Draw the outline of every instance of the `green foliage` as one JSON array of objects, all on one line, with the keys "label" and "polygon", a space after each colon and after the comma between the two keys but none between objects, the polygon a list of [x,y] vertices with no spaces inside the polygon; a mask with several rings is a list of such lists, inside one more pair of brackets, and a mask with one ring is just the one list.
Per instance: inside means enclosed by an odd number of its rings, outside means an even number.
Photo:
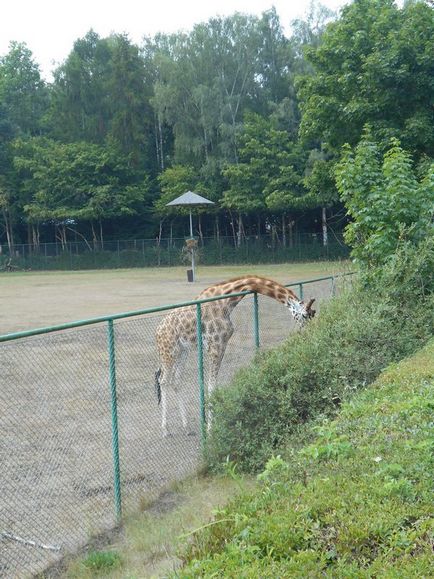
[{"label": "green foliage", "polygon": [[[386,365],[411,353],[428,339],[434,331],[433,282],[434,249],[431,242],[427,242],[416,249],[406,251],[385,267],[377,284],[368,288],[363,284],[355,282],[353,289],[345,292],[330,303],[322,305],[321,314],[301,332],[291,335],[284,345],[259,357],[252,367],[241,370],[229,387],[217,390],[211,402],[214,417],[213,426],[207,445],[208,462],[215,469],[228,457],[245,470],[256,470],[262,467],[270,455],[281,448],[288,436],[293,436],[305,422],[321,416],[332,416],[342,402],[374,380]],[[351,448],[344,440],[310,450],[319,458],[351,454]],[[426,268],[418,268],[419,263],[426,263]]]},{"label": "green foliage", "polygon": [[145,201],[148,186],[147,182],[137,183],[137,176],[128,166],[126,160],[110,148],[86,142],[63,144],[53,140],[39,137],[25,140],[16,140],[14,144],[14,165],[21,178],[21,203],[27,222],[35,224],[51,220],[61,223],[70,220],[96,221],[134,214]]},{"label": "green foliage", "polygon": [[[332,207],[339,203],[333,178],[333,167],[345,142],[354,147],[360,139],[363,126],[368,122],[382,152],[393,136],[414,156],[419,174],[425,174],[434,155],[432,54],[434,49],[434,10],[425,2],[409,2],[401,9],[390,0],[359,0],[345,7],[340,18],[333,23],[333,14],[315,1],[305,19],[293,23],[291,37],[286,37],[275,9],[268,10],[259,17],[237,13],[198,24],[188,33],[158,34],[137,46],[123,33],[101,38],[93,29],[75,42],[67,59],[54,72],[54,82],[45,84],[29,49],[23,44],[12,42],[8,54],[0,57],[0,174],[2,182],[2,209],[0,213],[0,243],[8,242],[11,252],[15,242],[31,239],[36,249],[40,239],[51,241],[54,233],[66,243],[68,235],[52,225],[56,216],[82,212],[83,226],[77,221],[74,233],[87,235],[91,213],[110,228],[112,238],[129,237],[146,228],[145,238],[160,235],[166,197],[171,196],[166,171],[173,171],[171,182],[176,188],[185,182],[181,171],[194,172],[192,187],[218,203],[212,213],[204,215],[200,228],[203,235],[220,234],[223,220],[227,231],[239,236],[261,233],[265,226],[280,234],[283,246],[294,227],[317,230],[319,225],[310,209]],[[87,204],[87,197],[64,201],[50,188],[43,202],[34,203],[42,186],[30,182],[13,161],[13,140],[18,136],[21,142],[43,136],[62,146],[98,146],[118,157],[118,187],[106,182],[106,165],[96,167],[92,175],[85,168],[81,185],[87,185],[94,202]],[[134,183],[143,182],[150,202],[129,205],[137,190],[131,183],[131,171],[135,172]],[[186,235],[186,220],[171,220],[171,230],[180,237]],[[135,213],[126,226],[122,216]],[[304,74],[296,92],[295,77]],[[29,228],[29,211],[23,209],[32,207],[33,215]]]},{"label": "green foliage", "polygon": [[161,191],[161,196],[155,202],[154,206],[158,214],[163,215],[175,215],[180,212],[184,212],[188,214],[188,210],[180,207],[166,207],[167,203],[171,202],[177,197],[189,191],[195,191],[198,177],[193,167],[179,165],[175,165],[166,169],[159,175],[158,179]]},{"label": "green foliage", "polygon": [[371,125],[375,140],[387,144],[391,137],[398,137],[404,145],[418,160],[423,154],[434,158],[434,113],[431,102],[433,89],[432,56],[434,49],[434,9],[425,2],[409,2],[400,8],[391,0],[359,0],[348,5],[343,9],[341,18],[328,26],[318,47],[311,46],[306,49],[307,58],[313,65],[315,73],[305,77],[299,84],[299,94],[302,112],[301,133],[305,139],[323,141],[334,150],[338,150],[345,142],[355,146],[361,137],[363,127],[367,122]]},{"label": "green foliage", "polygon": [[271,102],[278,102],[288,95],[291,78],[287,71],[291,56],[290,42],[283,35],[279,19],[273,9],[259,17],[238,13],[224,18],[220,17],[212,18],[209,22],[195,25],[190,34],[158,35],[147,48],[158,67],[158,78],[155,84],[154,107],[161,121],[173,126],[174,144],[174,158],[176,163],[199,166],[213,159],[233,163],[237,161],[237,138],[246,110],[259,110],[267,113]]},{"label": "green foliage", "polygon": [[[432,427],[434,364],[434,340],[413,357],[389,367],[372,386],[343,404],[339,417],[333,421],[323,421],[319,427],[306,429],[304,439],[314,439],[312,444],[298,451],[296,438],[290,439],[283,457],[273,455],[259,477],[262,486],[252,493],[238,498],[217,513],[214,522],[195,536],[193,541],[184,551],[185,567],[177,572],[178,577],[314,577],[346,578],[351,577],[428,577],[433,575],[432,545],[434,526],[432,507],[432,470],[434,466]],[[339,451],[320,453],[323,448],[332,448]]]},{"label": "green foliage", "polygon": [[82,565],[88,569],[96,573],[102,573],[116,568],[121,565],[121,560],[120,556],[117,552],[113,551],[93,551],[82,561]]},{"label": "green foliage", "polygon": [[337,203],[339,196],[336,186],[334,172],[334,163],[326,159],[326,156],[321,152],[314,150],[310,153],[307,163],[304,184],[307,190],[306,201],[306,206],[316,207],[320,205],[324,207],[331,207]]},{"label": "green foliage", "polygon": [[352,256],[364,266],[369,267],[382,265],[393,256],[399,246],[406,243],[417,244],[432,231],[431,221],[434,214],[434,164],[429,167],[427,174],[421,182],[416,179],[409,155],[400,146],[398,141],[392,140],[392,147],[385,153],[382,164],[380,164],[378,146],[371,140],[369,131],[365,129],[364,138],[357,146],[354,153],[349,146],[344,147],[343,158],[336,168],[337,186],[348,212],[352,219],[345,232],[345,238],[352,248]]},{"label": "green foliage", "polygon": [[11,42],[8,53],[0,58],[0,102],[5,115],[16,133],[29,136],[39,134],[44,126],[44,116],[48,107],[49,90],[41,77],[39,67],[34,61],[31,52],[24,43]]},{"label": "green foliage", "polygon": [[222,173],[228,182],[229,187],[224,193],[222,202],[223,206],[245,213],[257,211],[263,211],[267,208],[279,212],[290,212],[295,209],[301,209],[305,205],[303,197],[304,192],[302,175],[306,153],[292,140],[289,132],[278,128],[278,123],[271,117],[267,119],[256,114],[250,114],[245,117],[243,129],[238,139],[238,162],[234,164],[227,164]]}]

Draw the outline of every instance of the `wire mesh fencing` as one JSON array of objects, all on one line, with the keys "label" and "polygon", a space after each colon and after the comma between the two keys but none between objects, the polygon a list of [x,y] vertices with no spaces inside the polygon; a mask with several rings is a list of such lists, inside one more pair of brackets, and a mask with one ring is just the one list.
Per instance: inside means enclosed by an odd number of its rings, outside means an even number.
[{"label": "wire mesh fencing", "polygon": [[[170,266],[185,265],[185,238],[142,239],[105,241],[103,245],[86,243],[78,240],[61,243],[41,243],[37,245],[17,244],[13,247],[0,244],[0,270],[8,271],[23,270],[71,270]],[[198,238],[199,246],[196,252],[196,262],[204,265],[221,264],[230,264],[281,263],[287,261],[328,260],[347,258],[350,250],[343,241],[342,234],[334,235],[325,246],[322,237],[316,233],[298,233],[288,245],[271,234],[248,236],[240,240],[227,236]]]},{"label": "wire mesh fencing", "polygon": [[[155,387],[155,373],[159,366],[155,337],[157,327],[167,311],[152,311],[129,317],[109,318],[87,325],[3,339],[0,345],[0,478],[1,492],[0,515],[0,577],[33,577],[69,553],[75,552],[92,538],[114,528],[122,515],[142,508],[172,483],[196,472],[201,462],[201,382],[206,384],[209,376],[209,362],[205,343],[203,350],[203,375],[198,372],[198,348],[191,348],[180,380],[181,388],[169,396],[168,409],[171,437],[162,437],[161,412]],[[259,295],[257,315],[255,315],[255,296],[247,295],[234,310],[231,316],[235,331],[228,344],[218,378],[219,386],[227,384],[239,368],[248,364],[254,358],[258,341],[263,348],[279,344],[295,327],[287,310],[274,300]],[[322,301],[329,298],[335,290],[335,278],[327,278],[299,286],[305,297],[316,297],[319,310]],[[177,402],[180,394],[184,398],[189,429],[183,428]],[[200,305],[203,310],[212,304]]]}]

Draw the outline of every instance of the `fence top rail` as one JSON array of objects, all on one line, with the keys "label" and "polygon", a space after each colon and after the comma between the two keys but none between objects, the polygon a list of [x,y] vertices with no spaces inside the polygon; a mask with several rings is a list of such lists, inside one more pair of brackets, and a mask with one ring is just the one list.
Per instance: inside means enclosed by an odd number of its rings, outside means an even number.
[{"label": "fence top rail", "polygon": [[[256,293],[252,291],[245,291],[221,296],[216,296],[208,298],[153,307],[141,310],[137,310],[81,320],[74,321],[62,324],[33,329],[24,331],[0,335],[0,342],[6,342],[23,338],[50,333],[91,325],[122,319],[140,316],[185,307],[193,306],[219,300],[235,297],[244,296]],[[332,280],[336,278],[355,274],[354,272],[339,274],[284,284],[287,287],[296,287],[326,280]]]}]

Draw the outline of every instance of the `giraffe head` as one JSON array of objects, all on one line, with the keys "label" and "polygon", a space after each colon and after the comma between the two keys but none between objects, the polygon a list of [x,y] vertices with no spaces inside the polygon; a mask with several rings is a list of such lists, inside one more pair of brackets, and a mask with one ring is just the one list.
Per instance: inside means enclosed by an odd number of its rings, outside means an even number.
[{"label": "giraffe head", "polygon": [[287,306],[292,315],[297,323],[302,327],[311,319],[315,316],[316,310],[312,309],[312,305],[315,300],[313,297],[305,305],[304,301],[299,301],[295,299],[288,299]]}]

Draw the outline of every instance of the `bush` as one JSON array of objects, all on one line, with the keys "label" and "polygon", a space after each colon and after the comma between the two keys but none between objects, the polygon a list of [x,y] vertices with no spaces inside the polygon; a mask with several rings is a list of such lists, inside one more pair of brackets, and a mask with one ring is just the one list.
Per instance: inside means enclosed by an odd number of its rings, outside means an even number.
[{"label": "bush", "polygon": [[240,372],[229,387],[216,392],[211,402],[214,419],[206,450],[209,466],[215,470],[228,457],[246,471],[254,471],[262,467],[271,454],[275,453],[302,424],[321,415],[330,416],[334,414],[343,400],[347,399],[356,391],[371,383],[387,365],[415,351],[434,333],[434,305],[432,272],[434,264],[434,253],[432,239],[417,249],[405,246],[400,255],[395,256],[377,277],[377,285],[368,285],[365,278],[355,283],[353,288],[323,307],[320,316],[301,332],[294,334],[280,347],[258,358],[253,366]]},{"label": "bush", "polygon": [[390,148],[385,154],[381,164],[379,158],[379,146],[372,141],[369,128],[365,127],[363,138],[353,152],[348,145],[344,147],[342,159],[336,169],[337,187],[352,219],[345,229],[345,239],[352,248],[352,255],[363,267],[382,266],[397,250],[403,241],[416,247],[432,229],[432,220],[434,213],[434,163],[427,167],[425,176],[420,182],[412,165],[411,156],[400,147],[399,141],[392,139]]}]

